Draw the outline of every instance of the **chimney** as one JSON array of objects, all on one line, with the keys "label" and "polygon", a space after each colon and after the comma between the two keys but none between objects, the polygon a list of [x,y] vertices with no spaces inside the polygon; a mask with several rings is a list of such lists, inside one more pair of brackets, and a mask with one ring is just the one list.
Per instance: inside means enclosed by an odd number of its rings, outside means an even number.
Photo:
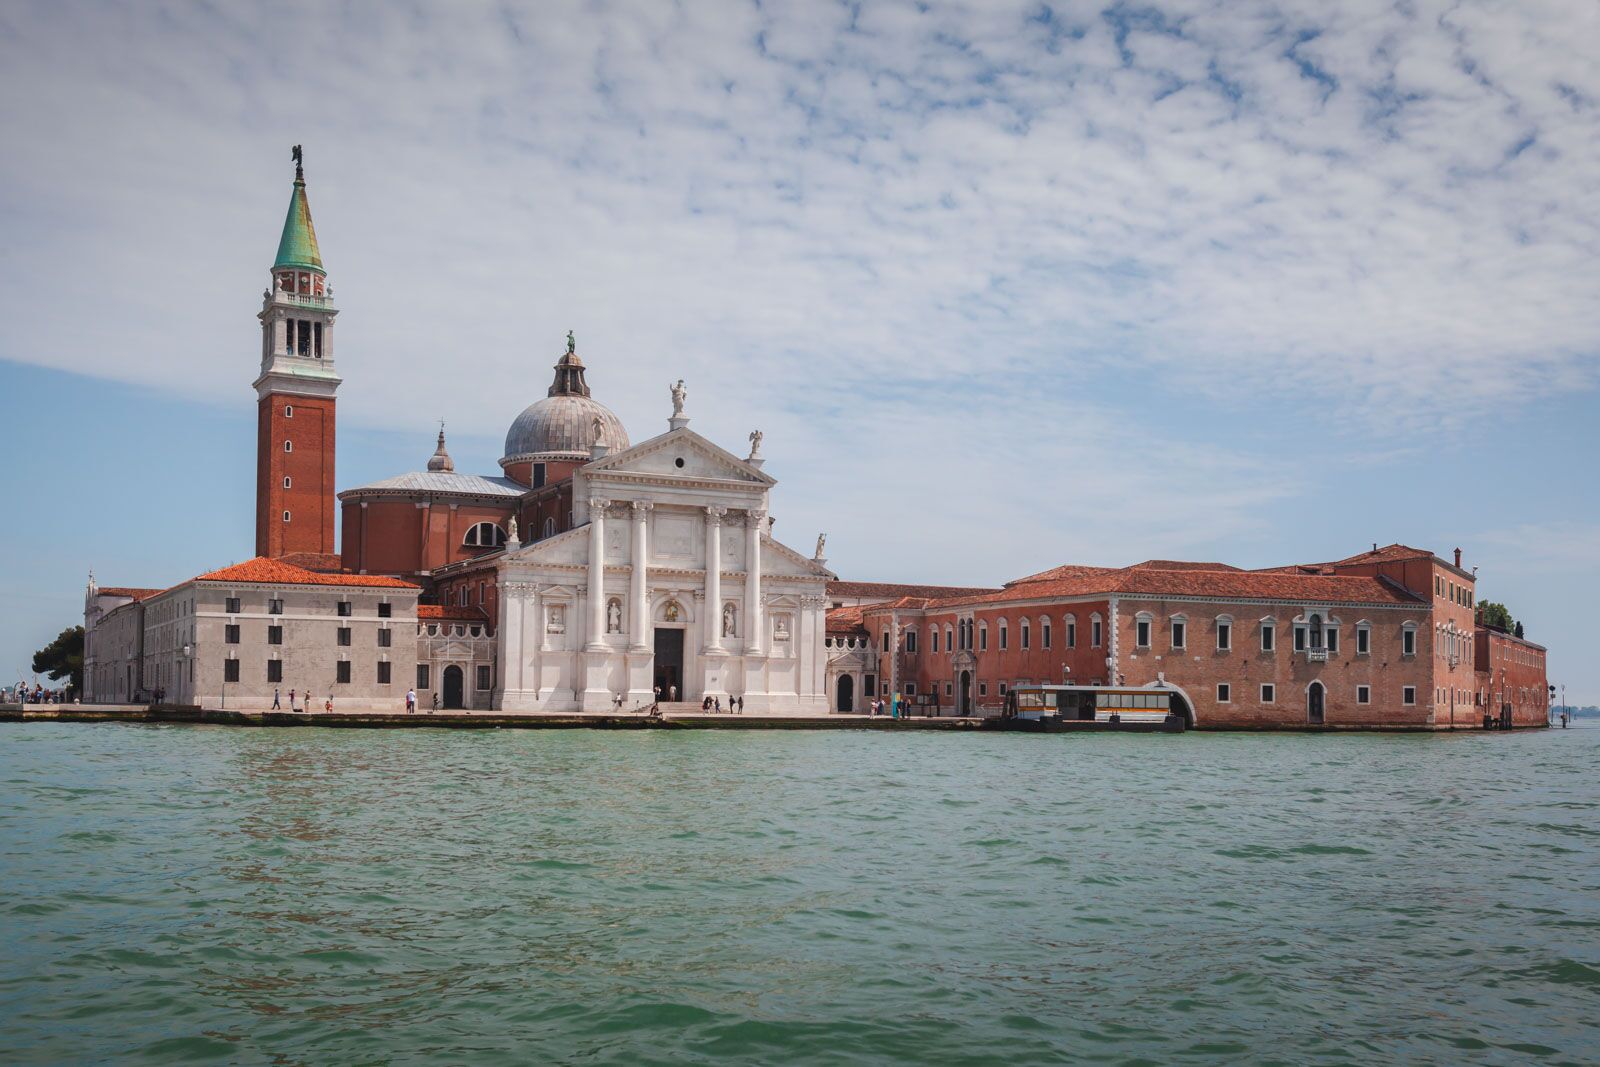
[{"label": "chimney", "polygon": [[1371,553],[1376,554],[1378,550],[1377,542],[1373,542],[1372,544]]},{"label": "chimney", "polygon": [[1455,565],[1458,569],[1461,567],[1462,557],[1462,549],[1458,547],[1454,549],[1454,555]]}]

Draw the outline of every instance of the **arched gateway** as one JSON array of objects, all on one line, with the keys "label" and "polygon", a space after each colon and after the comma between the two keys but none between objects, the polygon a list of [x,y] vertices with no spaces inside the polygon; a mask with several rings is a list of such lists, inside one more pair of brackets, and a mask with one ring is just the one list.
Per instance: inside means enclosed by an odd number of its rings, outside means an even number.
[{"label": "arched gateway", "polygon": [[843,713],[853,711],[853,693],[854,685],[852,675],[843,674],[838,678],[837,689],[836,711]]}]

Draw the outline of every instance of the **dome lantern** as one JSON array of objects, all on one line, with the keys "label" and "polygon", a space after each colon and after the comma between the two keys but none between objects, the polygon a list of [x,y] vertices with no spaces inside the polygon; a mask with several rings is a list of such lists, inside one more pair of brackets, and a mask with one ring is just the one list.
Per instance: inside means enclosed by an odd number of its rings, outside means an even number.
[{"label": "dome lantern", "polygon": [[611,410],[592,398],[585,377],[586,368],[575,350],[575,340],[569,331],[566,351],[554,366],[554,377],[546,397],[527,407],[513,422],[508,432],[500,465],[503,469],[522,462],[568,461],[589,462],[594,445],[602,445],[610,452],[620,452],[630,446],[623,424]]}]

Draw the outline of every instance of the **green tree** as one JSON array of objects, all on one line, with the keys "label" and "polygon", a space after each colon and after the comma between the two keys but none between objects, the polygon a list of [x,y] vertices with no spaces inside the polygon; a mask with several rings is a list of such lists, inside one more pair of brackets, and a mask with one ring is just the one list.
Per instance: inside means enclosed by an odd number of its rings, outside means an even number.
[{"label": "green tree", "polygon": [[81,625],[65,629],[48,645],[34,654],[31,667],[34,672],[47,674],[50,679],[58,680],[70,674],[73,689],[81,689],[84,654],[84,630]]},{"label": "green tree", "polygon": [[1504,604],[1491,601],[1479,601],[1479,618],[1484,624],[1508,631],[1513,631],[1516,625],[1515,621]]}]

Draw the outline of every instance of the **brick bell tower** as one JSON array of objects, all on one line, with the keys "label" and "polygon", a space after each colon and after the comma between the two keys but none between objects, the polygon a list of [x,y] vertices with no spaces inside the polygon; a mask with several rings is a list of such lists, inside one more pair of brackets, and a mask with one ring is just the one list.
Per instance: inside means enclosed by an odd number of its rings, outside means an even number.
[{"label": "brick bell tower", "polygon": [[332,330],[336,312],[322,262],[306,195],[301,146],[293,148],[295,175],[289,208],[259,318],[262,326],[261,372],[253,384],[258,396],[258,443],[256,555],[275,558],[292,553],[333,554],[335,509],[335,393],[341,382],[333,361]]}]

